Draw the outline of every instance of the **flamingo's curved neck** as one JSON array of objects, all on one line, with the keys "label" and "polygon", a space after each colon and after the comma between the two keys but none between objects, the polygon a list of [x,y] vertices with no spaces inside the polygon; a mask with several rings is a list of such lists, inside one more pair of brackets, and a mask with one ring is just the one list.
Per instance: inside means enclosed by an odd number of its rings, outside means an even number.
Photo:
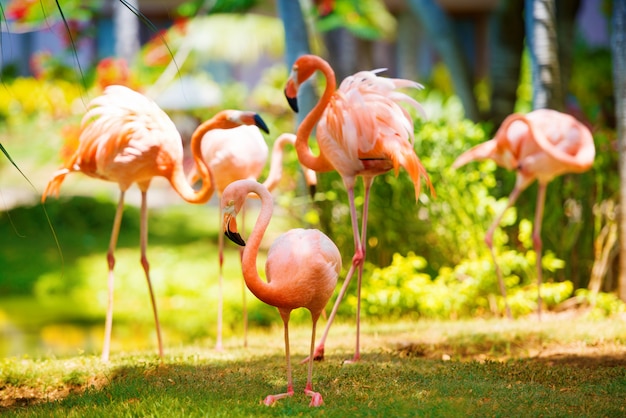
[{"label": "flamingo's curved neck", "polygon": [[250,291],[259,299],[268,304],[276,306],[276,293],[268,282],[262,280],[258,272],[257,265],[257,261],[258,251],[264,234],[271,219],[273,208],[273,204],[272,197],[265,187],[255,181],[246,192],[251,192],[257,194],[261,201],[261,207],[259,216],[245,246],[242,257],[242,271],[245,282]]},{"label": "flamingo's curved neck", "polygon": [[319,101],[303,120],[299,126],[296,135],[297,137],[295,146],[300,162],[311,169],[320,172],[331,171],[335,169],[321,152],[317,157],[313,155],[308,142],[311,134],[316,124],[320,119],[329,102],[336,89],[336,78],[333,70],[327,62],[319,58],[314,61],[317,69],[324,74],[326,81],[326,86],[323,94]]},{"label": "flamingo's curved neck", "polygon": [[199,126],[192,135],[191,142],[191,150],[196,168],[202,181],[202,187],[196,192],[184,177],[181,166],[177,172],[173,174],[171,182],[173,186],[183,199],[191,203],[206,203],[211,197],[215,189],[215,182],[213,178],[213,174],[202,157],[201,147],[202,139],[207,132],[213,129],[219,128],[223,121],[219,118],[212,118]]},{"label": "flamingo's curved neck", "polygon": [[286,133],[279,136],[276,140],[273,145],[269,172],[267,178],[263,183],[270,192],[277,186],[281,179],[283,168],[283,161],[284,149],[287,144],[295,144],[295,136],[292,134]]}]

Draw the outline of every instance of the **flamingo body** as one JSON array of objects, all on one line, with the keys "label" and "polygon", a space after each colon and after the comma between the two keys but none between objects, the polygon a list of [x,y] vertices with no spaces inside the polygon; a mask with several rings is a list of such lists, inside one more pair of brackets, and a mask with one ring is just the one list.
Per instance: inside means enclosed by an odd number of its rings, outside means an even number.
[{"label": "flamingo body", "polygon": [[126,190],[134,183],[148,182],[155,176],[171,177],[176,169],[181,167],[183,156],[182,140],[173,122],[157,105],[141,94],[123,86],[112,85],[106,88],[104,94],[92,100],[87,111],[82,120],[78,150],[64,163],[64,169],[49,183],[44,195],[57,195],[66,173],[79,171],[92,177],[118,183],[122,190]]},{"label": "flamingo body", "polygon": [[202,143],[202,155],[215,176],[216,188],[220,195],[229,183],[241,179],[258,179],[265,167],[269,153],[268,147],[259,129],[254,126],[241,126],[230,130],[213,130],[206,133]]},{"label": "flamingo body", "polygon": [[533,233],[533,245],[537,255],[538,301],[537,314],[541,315],[541,297],[540,288],[542,280],[542,268],[541,261],[542,241],[540,236],[547,184],[556,177],[568,173],[581,173],[592,168],[595,156],[595,148],[592,135],[587,127],[570,115],[549,109],[538,109],[525,115],[513,114],[506,118],[492,139],[476,146],[460,155],[452,165],[457,168],[476,160],[493,159],[500,167],[516,171],[516,184],[509,197],[507,207],[493,222],[486,234],[485,241],[491,252],[494,262],[501,292],[505,300],[507,316],[511,317],[510,309],[506,300],[506,290],[493,247],[493,235],[503,216],[505,211],[515,203],[520,193],[536,180],[539,186]]},{"label": "flamingo body", "polygon": [[[278,308],[291,310],[303,307],[308,309],[312,312],[321,313],[335,289],[341,263],[341,258],[338,250],[334,243],[325,235],[318,230],[297,228],[290,230],[277,238],[272,244],[269,250],[265,267],[268,282],[277,287],[283,287],[289,290],[269,301],[261,300],[266,303],[273,304]],[[315,278],[328,278],[335,278],[330,280],[315,280]],[[307,263],[298,263],[293,260],[307,260]],[[309,289],[314,285],[316,290]]]},{"label": "flamingo body", "polygon": [[[288,323],[291,311],[298,308],[307,308],[310,312],[313,321],[307,382],[304,393],[311,398],[310,406],[319,406],[323,404],[322,395],[312,390],[312,369],[316,322],[333,293],[341,267],[341,255],[335,244],[320,231],[309,229],[294,229],[285,233],[275,240],[269,250],[265,267],[267,282],[261,279],[257,270],[256,261],[261,240],[271,218],[273,205],[271,195],[265,186],[257,182],[249,180],[239,180],[228,186],[222,196],[223,225],[226,236],[237,244],[245,246],[242,258],[242,270],[246,284],[252,293],[262,301],[277,308],[283,320],[288,381],[287,392],[275,395],[268,395],[263,402],[267,405],[271,405],[277,400],[294,394],[289,347]],[[260,198],[262,205],[260,215],[246,244],[237,231],[236,218],[250,192],[257,194]]]},{"label": "flamingo body", "polygon": [[529,186],[535,179],[542,183],[548,183],[556,177],[566,173],[580,173],[592,168],[595,156],[595,148],[592,135],[587,127],[570,115],[549,109],[539,109],[525,115],[513,114],[504,121],[492,140],[480,144],[460,155],[453,164],[454,169],[475,160],[491,159],[504,168],[517,171],[518,185],[523,189]]}]

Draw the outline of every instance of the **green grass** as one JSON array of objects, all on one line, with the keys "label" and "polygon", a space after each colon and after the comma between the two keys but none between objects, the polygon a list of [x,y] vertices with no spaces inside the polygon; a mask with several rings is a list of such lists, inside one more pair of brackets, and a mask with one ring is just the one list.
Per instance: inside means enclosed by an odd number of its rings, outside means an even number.
[{"label": "green grass", "polygon": [[326,405],[312,410],[303,392],[307,367],[298,363],[307,353],[310,328],[300,324],[292,329],[292,347],[296,396],[278,402],[273,408],[260,404],[266,395],[284,390],[286,383],[281,327],[253,332],[248,349],[229,339],[226,352],[216,352],[202,345],[167,347],[165,361],[161,365],[152,351],[114,352],[110,364],[102,364],[96,356],[85,355],[63,358],[13,358],[0,361],[0,411],[12,416],[193,416],[422,416],[516,416],[575,417],[625,416],[623,399],[626,393],[626,322],[618,320],[596,321],[549,318],[540,323],[533,319],[513,321],[498,320],[484,321],[434,322],[429,321],[365,324],[362,362],[343,366],[342,360],[352,356],[353,332],[352,324],[340,324],[331,330],[325,360],[314,365],[314,388],[322,393]]}]

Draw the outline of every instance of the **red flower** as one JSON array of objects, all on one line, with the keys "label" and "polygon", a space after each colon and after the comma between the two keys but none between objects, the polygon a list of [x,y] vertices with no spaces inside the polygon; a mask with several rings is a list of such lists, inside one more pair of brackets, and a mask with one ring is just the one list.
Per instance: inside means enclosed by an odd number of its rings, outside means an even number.
[{"label": "red flower", "polygon": [[96,70],[96,84],[102,91],[106,86],[115,84],[120,85],[130,86],[130,73],[126,60],[109,57],[101,60],[98,64]]},{"label": "red flower", "polygon": [[24,21],[28,16],[31,8],[38,3],[38,0],[13,0],[6,7],[5,11],[7,18],[12,19],[19,21]]}]

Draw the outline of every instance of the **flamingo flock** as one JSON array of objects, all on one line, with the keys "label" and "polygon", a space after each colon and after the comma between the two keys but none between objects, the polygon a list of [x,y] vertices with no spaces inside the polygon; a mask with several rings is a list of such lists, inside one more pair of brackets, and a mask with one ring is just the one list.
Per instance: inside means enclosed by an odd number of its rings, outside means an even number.
[{"label": "flamingo flock", "polygon": [[[436,192],[413,146],[415,128],[409,108],[425,117],[422,107],[405,90],[423,88],[414,81],[379,76],[380,70],[359,72],[343,80],[338,87],[332,67],[317,55],[302,55],[294,63],[284,89],[288,105],[296,112],[299,86],[318,72],[326,79],[326,87],[318,102],[302,121],[295,134],[283,134],[274,142],[269,175],[263,184],[258,181],[270,153],[260,131],[270,134],[267,125],[256,112],[224,109],[199,126],[193,134],[190,145],[195,165],[190,173],[184,173],[182,140],[171,119],[153,101],[124,86],[110,86],[90,103],[81,124],[78,149],[52,177],[41,198],[58,195],[65,176],[73,172],[81,172],[91,177],[118,183],[120,195],[108,249],[108,297],[102,360],[109,361],[113,312],[115,251],[124,205],[125,192],[136,182],[141,192],[140,252],[142,265],[148,286],[157,334],[159,355],[163,359],[163,345],[147,255],[147,192],[153,177],[165,177],[184,200],[197,204],[206,203],[216,190],[219,198],[219,215],[224,236],[241,247],[241,268],[245,285],[260,301],[277,308],[284,325],[285,356],[287,365],[287,392],[269,395],[263,401],[267,406],[294,394],[288,327],[291,310],[304,307],[311,312],[312,328],[307,378],[304,391],[313,407],[324,405],[322,394],[313,390],[312,376],[313,362],[324,358],[324,346],[339,306],[344,298],[353,275],[357,275],[356,341],[354,355],[346,363],[360,362],[360,297],[366,253],[368,208],[371,188],[375,177],[393,170],[396,176],[404,168],[413,183],[416,202],[420,194],[422,179],[434,198]],[[547,184],[558,175],[587,171],[593,163],[596,151],[590,131],[571,116],[552,110],[543,109],[525,114],[513,114],[503,122],[494,138],[463,153],[452,165],[455,169],[476,160],[491,159],[503,167],[516,172],[517,180],[506,207],[513,206],[521,192],[537,179],[539,186],[533,235],[538,281],[541,286],[541,225]],[[281,179],[283,146],[294,146],[308,185],[314,186],[317,173],[338,171],[347,190],[354,243],[352,259],[321,339],[316,346],[316,326],[336,288],[342,267],[342,256],[332,239],[316,229],[292,229],[275,239],[267,254],[264,280],[259,274],[256,263],[261,241],[272,216],[272,191]],[[247,242],[242,237],[246,200],[259,197],[261,209]],[[223,237],[221,233],[218,241],[219,281],[218,326],[216,348],[222,350],[222,303]],[[493,234],[502,217],[500,213],[486,233],[485,241],[492,254],[497,276],[506,301],[505,289],[492,242]],[[357,176],[363,180],[364,194],[360,221],[356,210],[355,189]],[[314,129],[319,151],[313,153],[309,141]],[[244,346],[247,342],[247,327],[244,323]],[[192,186],[197,180],[202,184],[197,191]],[[538,294],[538,313],[541,308],[541,298]]]}]

